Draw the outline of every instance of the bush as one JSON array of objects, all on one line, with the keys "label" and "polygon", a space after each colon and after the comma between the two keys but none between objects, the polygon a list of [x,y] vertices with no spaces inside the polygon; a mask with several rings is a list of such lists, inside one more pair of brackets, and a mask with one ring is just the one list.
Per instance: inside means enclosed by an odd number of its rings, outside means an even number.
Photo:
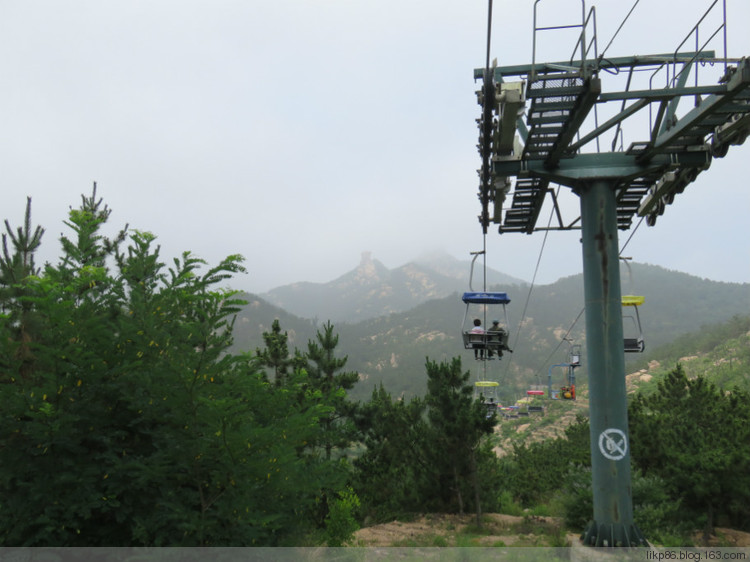
[{"label": "bush", "polygon": [[328,501],[329,511],[325,519],[327,538],[327,545],[330,547],[340,547],[351,540],[355,532],[360,528],[355,517],[355,514],[360,505],[360,501],[358,497],[351,487],[347,487],[346,489],[337,494],[337,498]]},{"label": "bush", "polygon": [[[682,537],[686,537],[690,530],[699,524],[691,518],[685,518],[685,510],[680,501],[673,498],[667,492],[665,482],[657,476],[645,476],[636,469],[632,475],[633,521],[649,541],[672,546],[676,546],[683,543]],[[569,475],[568,485],[560,498],[563,508],[563,515],[566,527],[575,530],[583,530],[593,514],[593,494],[591,486],[591,470],[580,468]]]},{"label": "bush", "polygon": [[515,501],[512,495],[509,491],[505,490],[500,495],[498,499],[499,508],[499,512],[504,514],[516,516],[521,516],[523,513],[523,509],[521,505]]},{"label": "bush", "polygon": [[563,506],[563,517],[566,526],[571,529],[578,529],[583,530],[592,517],[593,509],[593,498],[591,472],[590,468],[579,467],[569,472],[567,484],[561,498],[561,502]]},{"label": "bush", "polygon": [[690,530],[698,525],[690,516],[686,517],[686,512],[681,500],[670,497],[664,480],[657,476],[644,476],[640,471],[635,470],[632,479],[634,523],[638,526],[649,541],[660,544],[673,543],[677,537],[684,537],[688,535]]}]

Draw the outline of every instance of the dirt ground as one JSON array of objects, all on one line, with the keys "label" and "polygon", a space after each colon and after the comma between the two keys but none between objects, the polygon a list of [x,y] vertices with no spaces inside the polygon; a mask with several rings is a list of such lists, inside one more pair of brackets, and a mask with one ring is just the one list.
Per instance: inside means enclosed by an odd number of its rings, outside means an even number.
[{"label": "dirt ground", "polygon": [[[477,546],[571,546],[580,544],[580,535],[564,532],[560,520],[550,517],[520,517],[501,514],[484,514],[483,531],[476,531],[474,515],[436,514],[428,514],[417,517],[411,521],[396,521],[362,528],[355,533],[355,538],[352,544],[359,546]],[[711,537],[707,546],[750,547],[750,533],[724,528],[716,528],[716,535]],[[696,536],[696,544],[701,540],[700,536]]]},{"label": "dirt ground", "polygon": [[361,546],[507,546],[551,546],[550,541],[554,535],[558,541],[569,541],[578,540],[578,535],[563,535],[560,521],[550,517],[538,517],[526,518],[500,514],[484,514],[483,519],[483,531],[476,531],[474,515],[438,514],[427,514],[410,521],[395,521],[363,528],[356,532],[353,544]]},{"label": "dirt ground", "polygon": [[[727,528],[715,528],[716,534],[710,537],[708,542],[708,546],[739,547],[750,547],[750,533],[749,533]],[[700,542],[701,538],[700,535],[696,535],[696,540]]]}]

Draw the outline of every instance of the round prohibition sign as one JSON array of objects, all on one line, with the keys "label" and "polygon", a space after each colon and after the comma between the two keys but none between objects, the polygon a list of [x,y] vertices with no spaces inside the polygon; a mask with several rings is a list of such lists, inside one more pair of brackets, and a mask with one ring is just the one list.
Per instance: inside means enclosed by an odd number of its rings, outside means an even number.
[{"label": "round prohibition sign", "polygon": [[627,438],[624,432],[615,428],[610,428],[605,430],[600,434],[598,443],[600,451],[603,456],[611,460],[620,460],[624,458],[627,453]]}]

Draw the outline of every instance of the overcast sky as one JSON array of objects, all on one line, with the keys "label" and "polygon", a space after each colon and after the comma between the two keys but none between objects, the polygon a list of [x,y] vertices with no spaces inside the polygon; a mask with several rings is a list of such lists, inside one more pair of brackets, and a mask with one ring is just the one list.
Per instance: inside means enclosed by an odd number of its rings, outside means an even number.
[{"label": "overcast sky", "polygon": [[[482,247],[478,200],[477,106],[472,70],[485,64],[487,0],[0,0],[0,184],[2,188],[2,218],[21,225],[27,195],[32,197],[34,221],[46,228],[43,259],[56,258],[67,212],[97,181],[99,194],[112,210],[112,228],[124,226],[155,233],[168,260],[188,249],[213,264],[232,253],[245,255],[249,273],[235,280],[234,287],[259,293],[297,280],[327,282],[357,266],[363,250],[393,269],[430,250],[444,250],[461,259]],[[651,228],[642,223],[623,254],[637,260],[719,281],[750,282],[750,141],[714,161]],[[707,0],[642,0],[606,52],[609,57],[673,52],[711,2]],[[531,63],[532,0],[494,1],[492,56],[501,65]],[[487,239],[489,267],[531,281],[545,234],[499,234],[492,227]],[[582,271],[579,232],[549,233],[536,282],[547,283]],[[750,2],[727,0],[729,57],[750,56]],[[597,3],[598,49],[605,48],[635,0]],[[568,23],[581,15],[579,0],[540,2],[541,25]],[[539,60],[567,58],[573,47],[571,40],[540,37]],[[568,14],[550,11],[564,5]],[[711,44],[722,55],[721,41]],[[621,245],[631,232],[620,232]]]}]

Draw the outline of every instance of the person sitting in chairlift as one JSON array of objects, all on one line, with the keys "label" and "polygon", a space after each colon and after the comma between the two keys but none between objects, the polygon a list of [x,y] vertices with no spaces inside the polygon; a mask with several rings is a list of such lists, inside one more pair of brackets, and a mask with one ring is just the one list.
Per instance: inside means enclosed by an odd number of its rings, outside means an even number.
[{"label": "person sitting in chairlift", "polygon": [[[484,359],[485,355],[485,351],[484,338],[479,336],[473,344],[475,359]],[[473,322],[474,326],[470,331],[471,334],[485,334],[485,330],[482,328],[480,319],[476,318]],[[476,338],[472,338],[473,342]]]},{"label": "person sitting in chairlift", "polygon": [[487,331],[489,335],[488,344],[488,355],[491,359],[494,355],[494,351],[497,351],[499,358],[503,355],[502,350],[507,347],[504,343],[507,336],[506,330],[499,325],[499,320],[493,320],[492,325]]}]

